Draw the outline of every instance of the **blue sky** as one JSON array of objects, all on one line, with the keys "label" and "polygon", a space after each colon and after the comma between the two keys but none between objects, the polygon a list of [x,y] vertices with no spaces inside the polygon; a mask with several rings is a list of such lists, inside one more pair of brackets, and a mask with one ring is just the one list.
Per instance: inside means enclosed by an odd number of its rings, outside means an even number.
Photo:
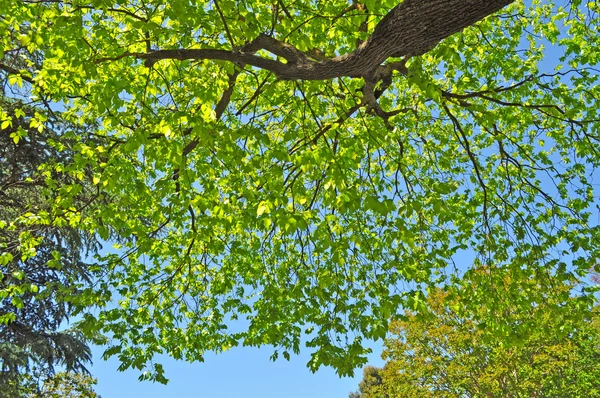
[{"label": "blue sky", "polygon": [[[235,348],[225,353],[217,354],[207,353],[204,363],[188,363],[164,357],[157,360],[165,366],[166,376],[171,380],[167,386],[146,381],[142,382],[138,381],[139,371],[133,370],[122,372],[117,371],[120,362],[115,358],[105,361],[100,358],[104,349],[96,347],[93,352],[95,361],[90,370],[99,381],[95,389],[103,398],[170,397],[252,398],[256,397],[265,398],[326,398],[347,397],[350,392],[356,390],[362,377],[362,370],[357,370],[354,378],[339,378],[331,368],[322,368],[314,374],[305,365],[311,357],[306,349],[297,356],[292,356],[289,362],[282,358],[273,363],[269,358],[273,350],[268,347],[259,348]],[[382,341],[370,345],[374,352],[369,358],[369,365],[382,366],[384,362],[380,357]]]}]

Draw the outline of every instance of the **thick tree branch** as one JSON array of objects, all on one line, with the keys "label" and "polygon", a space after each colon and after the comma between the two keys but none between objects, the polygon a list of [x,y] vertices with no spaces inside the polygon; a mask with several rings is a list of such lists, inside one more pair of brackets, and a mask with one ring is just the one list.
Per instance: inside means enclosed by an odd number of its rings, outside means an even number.
[{"label": "thick tree branch", "polygon": [[[326,80],[339,77],[363,77],[371,80],[384,61],[391,57],[409,57],[426,53],[444,39],[460,31],[513,2],[515,0],[405,0],[390,11],[376,27],[372,35],[353,52],[331,59],[320,61],[314,61],[292,46],[262,34],[239,52],[217,49],[195,49],[159,50],[144,54],[130,54],[142,59],[153,61],[164,59],[191,59],[200,60],[205,59],[222,60],[246,64],[271,71],[279,78],[285,80]],[[254,55],[260,49],[266,50],[287,60],[287,63]]]}]

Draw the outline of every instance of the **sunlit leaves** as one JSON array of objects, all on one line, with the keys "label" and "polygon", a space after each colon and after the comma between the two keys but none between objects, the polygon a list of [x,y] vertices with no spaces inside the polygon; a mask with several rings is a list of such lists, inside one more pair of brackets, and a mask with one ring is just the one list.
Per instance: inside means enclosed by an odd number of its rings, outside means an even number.
[{"label": "sunlit leaves", "polygon": [[[57,2],[11,4],[2,25],[9,25],[21,45],[44,54],[43,67],[32,75],[34,94],[64,106],[64,117],[77,124],[98,123],[92,137],[75,136],[77,153],[71,161],[43,167],[50,189],[56,172],[66,172],[78,181],[89,179],[99,198],[82,212],[76,207],[77,183],[49,191],[54,226],[80,226],[104,238],[118,238],[118,250],[102,258],[105,273],[96,290],[81,295],[82,304],[106,306],[89,327],[105,329],[119,341],[117,355],[125,367],[144,369],[158,353],[199,361],[206,350],[222,351],[239,344],[272,346],[285,357],[305,343],[313,350],[311,369],[329,364],[345,375],[364,362],[363,338],[383,338],[389,317],[405,308],[427,312],[426,288],[453,281],[476,263],[514,270],[515,289],[543,266],[558,279],[584,273],[599,253],[592,209],[597,193],[592,177],[598,164],[597,45],[596,5],[562,8],[549,2],[517,2],[504,13],[489,18],[448,39],[424,55],[406,60],[407,76],[395,72],[389,88],[379,98],[380,113],[363,103],[363,79],[341,78],[330,81],[279,81],[267,70],[221,61],[164,60],[144,63],[133,55],[160,49],[218,49],[238,51],[260,34],[268,34],[318,59],[351,52],[395,3],[370,1],[352,6],[347,2],[175,1],[146,3],[97,1],[75,5]],[[36,116],[28,127],[42,132],[46,121]],[[141,376],[164,381],[161,367]],[[470,306],[478,307],[490,297],[473,295]],[[1,39],[5,58],[12,51],[8,40]],[[2,128],[11,128],[11,120],[0,113]],[[516,297],[516,305],[531,306],[527,298]],[[9,84],[19,86],[19,75],[12,73]],[[18,145],[24,139],[17,130],[12,138]],[[570,270],[558,271],[558,264],[568,264]],[[263,50],[262,57],[276,57]]]},{"label": "sunlit leaves", "polygon": [[[364,396],[442,396],[473,395],[542,394],[546,396],[563,395],[594,395],[599,387],[595,362],[600,354],[597,348],[600,331],[598,323],[598,307],[580,317],[578,298],[570,297],[568,285],[544,286],[545,276],[525,282],[516,283],[531,297],[539,294],[544,299],[519,307],[519,301],[525,294],[512,290],[511,277],[499,269],[480,269],[481,274],[494,281],[495,290],[489,290],[489,285],[480,284],[470,277],[463,283],[474,287],[451,295],[438,288],[431,290],[426,302],[427,312],[410,310],[402,317],[392,323],[383,356],[388,361],[378,372],[379,383],[368,383],[367,372],[360,388]],[[496,301],[483,297],[479,308],[466,303],[472,300],[462,294],[476,295],[480,287],[482,296],[493,295]],[[494,330],[494,326],[503,325],[502,334]]]}]

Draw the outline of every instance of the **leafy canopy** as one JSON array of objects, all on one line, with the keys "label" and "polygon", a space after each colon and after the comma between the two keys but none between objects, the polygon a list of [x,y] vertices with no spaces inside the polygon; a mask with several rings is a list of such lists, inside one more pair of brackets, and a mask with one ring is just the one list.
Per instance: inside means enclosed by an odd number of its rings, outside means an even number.
[{"label": "leafy canopy", "polygon": [[[73,156],[72,141],[63,139],[64,131],[73,128],[43,106],[36,106],[15,98],[16,94],[9,89],[0,93],[0,105],[7,124],[0,135],[0,264],[2,272],[0,276],[0,397],[24,396],[24,388],[54,375],[56,365],[71,371],[86,372],[86,366],[91,360],[91,353],[85,337],[76,327],[66,330],[64,324],[74,312],[73,301],[84,285],[89,287],[92,277],[91,265],[81,260],[84,255],[97,249],[97,243],[93,236],[57,219],[50,223],[53,200],[60,198],[60,190],[77,187],[79,194],[69,198],[79,204],[91,201],[91,185],[73,185],[74,178],[63,173],[51,173],[49,165]],[[0,72],[0,82],[6,82],[7,75]],[[45,120],[43,128],[36,126],[39,120]]]},{"label": "leafy canopy", "polygon": [[39,398],[43,397],[54,398],[102,398],[94,391],[93,386],[98,382],[90,376],[79,373],[74,373],[62,372],[55,375],[55,376],[45,381],[42,387],[41,391],[29,393],[26,398]]},{"label": "leafy canopy", "polygon": [[[87,331],[101,329],[115,338],[106,355],[117,355],[125,368],[148,369],[141,377],[165,381],[161,366],[151,362],[158,353],[199,361],[205,351],[224,351],[239,344],[275,347],[274,357],[298,352],[303,341],[312,351],[311,370],[325,364],[346,375],[365,362],[364,339],[384,338],[390,317],[403,307],[426,311],[426,290],[448,283],[474,263],[514,270],[515,306],[528,308],[537,293],[519,289],[519,282],[543,272],[560,281],[583,276],[598,256],[598,229],[593,220],[597,187],[593,182],[599,161],[598,50],[598,2],[573,1],[516,2],[433,46],[395,55],[367,74],[347,73],[325,80],[304,80],[277,73],[279,65],[325,67],[358,47],[372,49],[369,36],[397,1],[197,1],[1,1],[0,67],[11,74],[10,85],[31,84],[33,94],[59,104],[67,121],[81,125],[98,122],[94,140],[79,137],[75,158],[54,166],[81,180],[89,178],[103,200],[84,206],[73,205],[73,191],[66,188],[53,200],[53,216],[47,223],[67,222],[106,239],[117,238],[117,251],[102,256],[103,272],[95,288],[77,297],[81,306],[102,305],[99,315],[85,315]],[[416,28],[425,11],[440,10],[439,1],[405,1],[398,6],[414,13],[396,30]],[[11,54],[21,48],[43,56],[43,67],[30,73],[10,65]],[[456,6],[442,9],[447,18],[460,16],[459,2],[445,2]],[[468,298],[468,305],[478,306],[489,297],[482,293]],[[507,332],[492,320],[487,327],[499,335]],[[378,46],[386,42],[386,30],[379,30]],[[511,1],[489,1],[498,10]],[[3,129],[11,124],[10,118],[1,114]],[[390,35],[389,45],[403,42]],[[487,2],[468,0],[477,8]]]},{"label": "leafy canopy", "polygon": [[[390,334],[386,339],[383,356],[387,361],[383,369],[367,367],[360,388],[360,397],[477,397],[481,396],[500,397],[512,396],[519,397],[591,397],[600,396],[600,375],[596,364],[600,358],[600,320],[598,306],[584,317],[576,317],[579,298],[569,296],[569,285],[547,286],[548,278],[543,277],[522,284],[532,290],[544,290],[544,299],[525,312],[490,303],[476,308],[470,307],[467,298],[449,294],[440,289],[431,293],[427,300],[430,316],[422,317],[411,311],[391,323]],[[509,288],[511,281],[510,274],[497,269],[480,268],[476,272],[494,280],[496,303],[510,303],[514,301]],[[504,338],[489,334],[484,321],[498,319],[510,330]],[[561,305],[569,309],[558,316],[552,307]],[[467,288],[462,293],[470,293],[473,289]]]}]

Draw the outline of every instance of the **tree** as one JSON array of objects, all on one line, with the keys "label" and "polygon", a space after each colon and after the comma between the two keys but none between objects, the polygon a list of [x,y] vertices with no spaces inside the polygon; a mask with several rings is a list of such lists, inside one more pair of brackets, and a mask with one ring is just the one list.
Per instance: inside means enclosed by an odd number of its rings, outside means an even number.
[{"label": "tree", "polygon": [[[384,356],[387,361],[385,368],[378,370],[381,382],[361,391],[364,398],[384,396],[395,397],[593,397],[600,396],[600,375],[597,365],[600,355],[600,320],[598,307],[584,317],[573,316],[565,311],[560,317],[552,307],[561,305],[572,310],[578,305],[578,298],[568,297],[569,286],[554,286],[550,289],[533,279],[526,287],[533,289],[545,288],[547,302],[541,303],[522,313],[487,304],[475,310],[467,306],[464,299],[438,289],[432,292],[426,301],[431,313],[429,317],[417,316],[413,311],[391,324],[391,334],[386,340]],[[511,331],[507,339],[500,339],[486,331],[485,320],[500,318]],[[510,285],[510,276],[500,270],[479,270],[486,274],[493,272],[503,274],[502,278],[506,284],[497,286],[500,295],[508,293],[506,286]],[[504,297],[505,302],[514,301],[513,297]]]},{"label": "tree", "polygon": [[79,373],[60,372],[51,378],[46,380],[40,392],[32,393],[26,396],[29,398],[99,398],[101,397],[94,391],[93,386],[98,382],[93,378],[91,376]]},{"label": "tree", "polygon": [[[87,330],[101,329],[115,338],[106,355],[118,355],[123,368],[151,369],[142,377],[165,381],[161,367],[151,365],[156,353],[198,361],[207,350],[222,351],[236,345],[271,345],[286,358],[304,342],[312,351],[311,370],[325,364],[346,375],[366,362],[363,340],[383,338],[388,328],[388,319],[404,307],[426,311],[424,291],[441,283],[453,284],[456,276],[473,265],[462,255],[467,250],[480,263],[521,271],[515,279],[515,307],[528,308],[537,296],[518,289],[520,281],[543,270],[559,281],[584,276],[598,254],[598,227],[590,220],[598,194],[592,178],[600,161],[598,153],[598,3],[484,0],[327,1],[182,1],[2,1],[2,25],[12,29],[22,45],[45,56],[43,66],[30,75],[37,91],[64,107],[63,117],[75,125],[97,120],[100,144],[82,141],[72,169],[90,170],[92,181],[111,203],[92,203],[74,222],[103,238],[120,237],[120,247],[102,259],[104,273],[94,290],[81,296],[81,305],[108,304],[99,315],[84,318]],[[23,74],[0,64],[18,84]],[[3,37],[3,54],[12,54],[14,47]],[[470,303],[475,307],[490,297],[480,293]],[[489,328],[502,336],[502,325],[490,321]]]},{"label": "tree", "polygon": [[376,391],[380,391],[382,388],[383,380],[381,372],[381,369],[371,366],[366,366],[363,370],[363,379],[359,385],[359,389],[357,392],[353,392],[349,394],[349,398],[362,398],[372,396],[379,396],[382,398],[388,398],[386,394],[381,394],[377,395],[372,392]]},{"label": "tree", "polygon": [[[75,193],[69,197],[72,207],[90,202],[93,196],[88,184],[54,168],[58,163],[65,164],[75,156],[73,135],[69,138],[69,129],[75,129],[77,137],[83,134],[82,130],[61,120],[60,113],[48,108],[41,99],[37,101],[26,98],[23,92],[10,92],[10,75],[0,70],[2,89],[0,93],[0,118],[2,122],[0,133],[0,314],[0,397],[21,397],[26,389],[54,375],[55,365],[63,366],[67,371],[85,372],[87,363],[92,362],[87,338],[75,326],[65,330],[64,324],[74,312],[73,300],[92,279],[92,265],[82,261],[82,257],[96,251],[98,243],[91,234],[77,229],[52,211],[52,203],[61,197],[61,192],[68,191]],[[35,55],[15,50],[10,61],[11,68],[18,67],[25,70],[39,62]]]}]

